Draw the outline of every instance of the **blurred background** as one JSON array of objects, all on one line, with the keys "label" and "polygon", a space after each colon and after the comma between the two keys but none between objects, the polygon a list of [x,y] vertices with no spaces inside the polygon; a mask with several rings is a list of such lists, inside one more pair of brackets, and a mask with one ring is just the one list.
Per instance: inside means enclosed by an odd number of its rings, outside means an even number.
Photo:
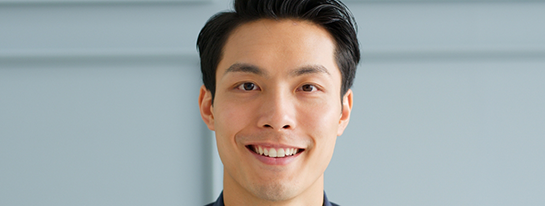
[{"label": "blurred background", "polygon": [[[217,155],[213,135],[203,124],[198,111],[197,98],[201,83],[198,57],[195,47],[196,37],[207,19],[214,14],[232,8],[230,0],[0,0],[0,206],[49,205],[200,205],[214,201],[221,191],[222,167]],[[351,0],[345,1],[357,19],[363,57],[354,84],[355,102],[351,121],[345,134],[338,138],[334,157],[326,172],[325,189],[330,199],[341,205],[489,205],[545,205],[545,0]]]}]

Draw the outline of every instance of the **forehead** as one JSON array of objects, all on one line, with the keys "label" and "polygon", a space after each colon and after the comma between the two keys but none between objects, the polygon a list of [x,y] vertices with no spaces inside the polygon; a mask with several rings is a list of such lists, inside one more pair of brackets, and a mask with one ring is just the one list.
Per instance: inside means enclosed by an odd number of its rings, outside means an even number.
[{"label": "forehead", "polygon": [[236,28],[229,36],[223,49],[223,55],[218,67],[217,76],[221,76],[229,67],[235,64],[248,64],[255,65],[261,68],[267,69],[274,73],[276,71],[280,72],[286,70],[294,69],[310,65],[321,65],[327,69],[330,73],[340,73],[335,61],[335,46],[334,41],[329,32],[320,26],[308,21],[286,19],[280,20],[263,19],[244,24]]}]

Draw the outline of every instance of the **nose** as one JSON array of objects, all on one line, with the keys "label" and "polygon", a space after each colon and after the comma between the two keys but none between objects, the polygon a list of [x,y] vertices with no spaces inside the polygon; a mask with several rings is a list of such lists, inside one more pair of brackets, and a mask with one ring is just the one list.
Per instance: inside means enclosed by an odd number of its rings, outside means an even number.
[{"label": "nose", "polygon": [[267,95],[260,108],[259,114],[258,127],[267,129],[271,129],[279,131],[292,129],[296,127],[295,115],[296,111],[295,104],[295,100],[289,94],[277,93]]}]

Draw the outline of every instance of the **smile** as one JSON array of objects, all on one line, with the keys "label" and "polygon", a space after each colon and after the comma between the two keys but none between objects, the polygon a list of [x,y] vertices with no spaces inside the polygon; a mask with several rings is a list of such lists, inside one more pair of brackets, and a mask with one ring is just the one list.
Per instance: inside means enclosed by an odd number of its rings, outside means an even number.
[{"label": "smile", "polygon": [[270,148],[254,145],[248,145],[247,148],[255,153],[266,157],[279,158],[291,156],[295,155],[303,151],[305,149],[291,148]]}]

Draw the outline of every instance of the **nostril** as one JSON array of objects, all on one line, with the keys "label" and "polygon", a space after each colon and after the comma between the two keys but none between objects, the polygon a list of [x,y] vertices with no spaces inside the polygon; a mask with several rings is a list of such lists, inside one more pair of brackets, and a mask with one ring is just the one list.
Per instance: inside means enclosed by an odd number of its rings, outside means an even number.
[{"label": "nostril", "polygon": [[267,124],[263,126],[266,127],[271,128],[273,127],[268,124]]},{"label": "nostril", "polygon": [[286,129],[287,129],[291,127],[288,125],[286,125],[281,128]]}]

